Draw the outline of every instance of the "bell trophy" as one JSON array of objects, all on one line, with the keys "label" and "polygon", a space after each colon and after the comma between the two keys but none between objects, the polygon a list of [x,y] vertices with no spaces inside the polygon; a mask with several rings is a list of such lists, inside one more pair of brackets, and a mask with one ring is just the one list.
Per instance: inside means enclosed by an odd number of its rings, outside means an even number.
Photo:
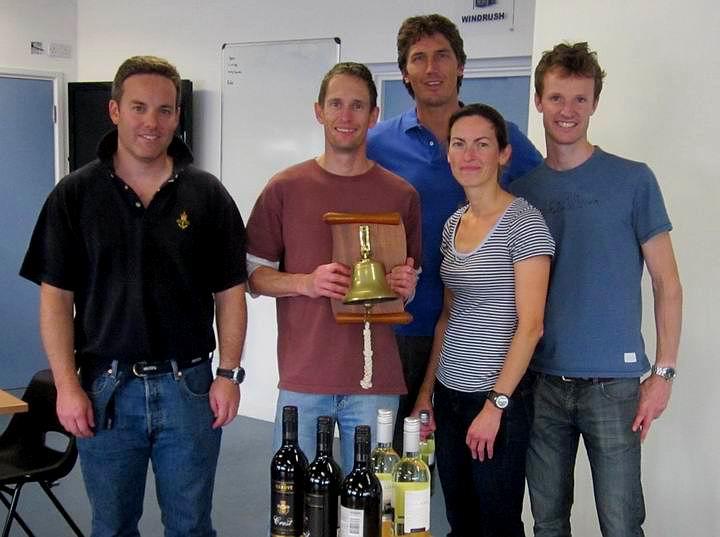
[{"label": "bell trophy", "polygon": [[[353,267],[350,287],[342,301],[332,300],[333,312],[338,323],[363,323],[363,377],[360,383],[363,389],[372,388],[372,346],[371,323],[406,324],[412,320],[410,314],[404,311],[402,299],[390,289],[386,277],[386,268],[405,263],[406,247],[404,227],[399,213],[325,213],[324,220],[332,227],[333,241],[333,260]],[[356,260],[359,249],[360,259]]]}]

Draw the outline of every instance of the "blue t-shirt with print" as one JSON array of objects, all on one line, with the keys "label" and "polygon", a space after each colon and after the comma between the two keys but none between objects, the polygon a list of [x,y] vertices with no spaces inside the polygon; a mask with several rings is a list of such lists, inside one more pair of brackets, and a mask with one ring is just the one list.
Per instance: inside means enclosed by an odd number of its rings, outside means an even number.
[{"label": "blue t-shirt with print", "polygon": [[[444,147],[431,132],[419,123],[415,106],[400,115],[381,122],[369,131],[367,151],[369,158],[408,181],[419,192],[422,212],[422,246],[423,258],[420,264],[422,269],[414,298],[405,308],[414,316],[412,324],[396,326],[396,333],[405,336],[432,336],[443,304],[443,287],[439,272],[441,260],[440,247],[443,227],[447,219],[466,201],[464,192],[451,173]],[[509,141],[512,147],[512,158],[501,179],[501,183],[505,188],[515,178],[520,177],[539,165],[543,159],[540,154],[514,123],[507,122]]]},{"label": "blue t-shirt with print", "polygon": [[641,281],[644,265],[641,246],[652,237],[672,229],[656,178],[647,165],[618,157],[595,147],[592,156],[582,164],[570,170],[556,171],[544,164],[526,176],[512,183],[509,190],[526,199],[541,211],[555,240],[556,250],[553,258],[543,337],[537,347],[531,368],[548,374],[581,377],[639,377],[650,368],[641,332],[642,312]]}]

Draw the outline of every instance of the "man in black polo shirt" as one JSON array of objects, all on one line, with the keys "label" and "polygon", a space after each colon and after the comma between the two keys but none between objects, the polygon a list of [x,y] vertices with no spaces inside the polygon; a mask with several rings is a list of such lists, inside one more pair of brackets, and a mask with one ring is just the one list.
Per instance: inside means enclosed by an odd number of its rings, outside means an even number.
[{"label": "man in black polo shirt", "polygon": [[[175,68],[163,59],[146,56],[129,58],[120,66],[113,84],[109,113],[116,127],[99,144],[98,159],[64,178],[48,197],[38,220],[20,275],[40,284],[40,330],[58,390],[57,412],[63,426],[77,437],[82,470],[93,513],[92,536],[135,535],[142,508],[148,461],[152,461],[162,518],[168,536],[214,536],[210,517],[213,487],[222,427],[237,415],[243,371],[239,366],[246,328],[245,284],[245,229],[235,203],[217,179],[193,166],[191,152],[174,133],[179,120],[180,78]],[[217,316],[220,362],[217,379],[213,380],[209,357],[215,347],[212,317]]]}]

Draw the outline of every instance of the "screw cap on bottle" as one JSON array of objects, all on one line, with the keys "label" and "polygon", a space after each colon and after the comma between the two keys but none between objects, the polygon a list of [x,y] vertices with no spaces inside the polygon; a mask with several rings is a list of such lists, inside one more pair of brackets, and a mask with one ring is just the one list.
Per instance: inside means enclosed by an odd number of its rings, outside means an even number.
[{"label": "screw cap on bottle", "polygon": [[419,418],[415,417],[406,417],[404,420],[404,425],[403,430],[410,433],[419,432],[420,428],[420,422]]},{"label": "screw cap on bottle", "polygon": [[393,420],[393,411],[389,409],[377,409],[377,419],[379,424],[392,424]]}]

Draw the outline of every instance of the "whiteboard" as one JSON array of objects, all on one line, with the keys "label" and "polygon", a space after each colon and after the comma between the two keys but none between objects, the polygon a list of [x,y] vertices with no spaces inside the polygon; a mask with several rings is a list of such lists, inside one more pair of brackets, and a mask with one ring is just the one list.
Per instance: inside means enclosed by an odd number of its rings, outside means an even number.
[{"label": "whiteboard", "polygon": [[316,101],[321,81],[326,72],[340,60],[340,38],[324,38],[286,41],[226,44],[222,46],[221,127],[221,179],[234,197],[244,217],[248,217],[256,199],[269,178],[282,169],[322,153],[324,146],[323,130],[315,119],[313,105]]},{"label": "whiteboard", "polygon": [[[227,43],[222,46],[221,117],[221,180],[235,200],[245,221],[249,218],[253,205],[268,180],[276,173],[294,164],[319,155],[324,151],[323,130],[315,118],[314,107],[322,78],[340,59],[340,38],[323,38],[285,41],[246,43]],[[240,414],[273,421],[278,379],[277,372],[275,300],[267,297],[248,299],[248,329],[243,360],[248,380],[243,384]]]}]

